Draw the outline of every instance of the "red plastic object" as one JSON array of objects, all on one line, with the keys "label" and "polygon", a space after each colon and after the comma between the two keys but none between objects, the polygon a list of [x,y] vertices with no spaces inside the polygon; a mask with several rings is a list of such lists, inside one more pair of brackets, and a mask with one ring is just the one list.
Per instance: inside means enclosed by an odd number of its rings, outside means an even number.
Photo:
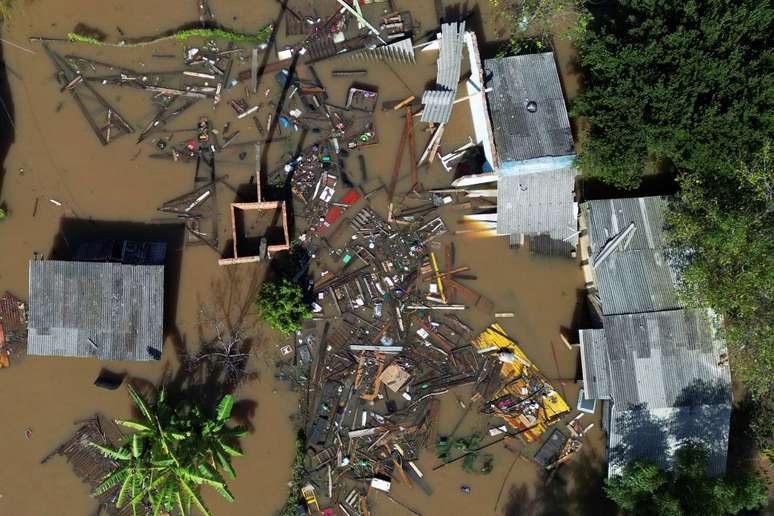
[{"label": "red plastic object", "polygon": [[354,188],[352,188],[340,199],[336,202],[350,205],[346,207],[338,206],[333,206],[329,209],[320,231],[321,234],[325,233],[341,216],[344,212],[357,202],[361,198],[361,194]]}]

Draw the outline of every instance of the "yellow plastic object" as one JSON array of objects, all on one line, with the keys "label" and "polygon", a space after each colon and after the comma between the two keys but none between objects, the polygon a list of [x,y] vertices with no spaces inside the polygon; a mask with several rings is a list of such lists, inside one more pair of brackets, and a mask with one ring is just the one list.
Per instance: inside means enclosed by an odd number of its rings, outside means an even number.
[{"label": "yellow plastic object", "polygon": [[305,500],[307,506],[310,511],[313,510],[316,512],[321,512],[320,507],[315,495],[313,486],[310,484],[305,485],[307,486],[302,487],[301,492]]},{"label": "yellow plastic object", "polygon": [[431,252],[431,259],[434,272],[436,279],[438,289],[443,303],[447,303],[447,301],[443,287],[443,282],[441,281],[439,268],[437,262],[436,257],[434,252]]},{"label": "yellow plastic object", "polygon": [[493,323],[473,341],[474,346],[480,350],[489,349],[493,353],[506,349],[512,352],[516,358],[510,363],[504,364],[501,370],[502,386],[495,394],[494,399],[509,395],[518,400],[524,399],[529,393],[529,387],[537,382],[544,384],[544,393],[532,400],[540,404],[540,408],[535,416],[521,413],[517,411],[506,412],[499,410],[495,412],[517,430],[528,441],[533,441],[546,431],[549,425],[555,422],[558,417],[570,411],[570,407],[562,397],[540,373],[538,368],[531,362],[514,340],[510,338],[499,324]]}]

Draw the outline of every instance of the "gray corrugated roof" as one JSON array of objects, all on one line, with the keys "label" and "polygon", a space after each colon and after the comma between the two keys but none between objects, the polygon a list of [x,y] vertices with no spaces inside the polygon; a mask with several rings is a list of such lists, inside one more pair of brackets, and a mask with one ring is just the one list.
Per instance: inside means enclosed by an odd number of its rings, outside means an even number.
[{"label": "gray corrugated roof", "polygon": [[49,261],[36,261],[29,264],[29,318],[28,353],[34,355],[92,357],[108,360],[153,360],[148,347],[161,351],[163,340],[163,300],[164,266],[128,265],[113,263]]},{"label": "gray corrugated roof", "polygon": [[582,209],[586,215],[591,261],[593,265],[611,239],[623,231],[630,223],[634,223],[635,230],[628,244],[622,243],[606,258],[593,267],[603,312],[608,315],[674,309],[679,307],[674,284],[675,274],[665,255],[664,229],[667,200],[662,197],[643,197],[639,198],[599,200],[584,203]]},{"label": "gray corrugated roof", "polygon": [[422,114],[422,122],[447,123],[450,118],[453,107],[453,102],[456,96],[456,91],[426,90],[423,94],[421,101],[424,107]]},{"label": "gray corrugated roof", "polygon": [[[487,86],[493,89],[487,94],[499,162],[517,161],[548,156],[562,156],[574,153],[574,146],[567,112],[553,53],[546,53],[490,59],[484,62],[485,75],[488,79]],[[526,105],[531,101],[536,102],[536,112],[529,112]]]},{"label": "gray corrugated roof", "polygon": [[604,329],[580,330],[581,363],[583,372],[583,384],[586,399],[610,399],[610,377],[607,352],[607,345]]},{"label": "gray corrugated roof", "polygon": [[433,90],[427,90],[423,93],[422,102],[425,106],[421,118],[422,122],[443,123],[448,123],[456,96],[461,70],[461,65],[465,28],[465,22],[442,24],[439,57],[437,63],[437,70],[436,85]]},{"label": "gray corrugated roof", "polygon": [[574,189],[577,172],[573,167],[555,170],[517,175],[501,175],[498,181],[497,192],[497,233],[503,235],[518,233],[529,235],[547,235],[556,240],[568,239],[567,243],[574,247],[577,241],[577,226],[576,209],[574,205]]},{"label": "gray corrugated roof", "polygon": [[623,407],[645,403],[651,408],[676,406],[685,395],[685,388],[697,381],[711,383],[721,380],[729,381],[727,367],[717,367],[721,347],[714,342],[709,322],[703,312],[696,310],[672,310],[661,312],[607,316],[603,318],[611,376],[611,393],[616,405]]},{"label": "gray corrugated roof", "polygon": [[620,475],[626,464],[635,459],[645,459],[655,463],[664,468],[670,468],[674,459],[674,453],[680,446],[689,442],[697,442],[706,447],[709,452],[708,474],[712,476],[724,474],[726,470],[730,421],[732,407],[730,403],[644,410],[638,409],[619,411],[613,404],[610,422],[608,462],[608,476]]},{"label": "gray corrugated roof", "polygon": [[[722,472],[725,467],[729,419],[731,408],[730,373],[727,365],[719,366],[723,345],[714,338],[710,322],[703,311],[695,310],[672,310],[659,312],[608,316],[603,317],[604,330],[581,330],[582,364],[587,397],[609,395],[613,401],[611,420],[609,474],[617,474],[625,463],[637,458],[646,458],[667,466],[675,449],[688,439],[700,439],[711,451],[712,473]],[[608,378],[604,379],[606,365]]]}]

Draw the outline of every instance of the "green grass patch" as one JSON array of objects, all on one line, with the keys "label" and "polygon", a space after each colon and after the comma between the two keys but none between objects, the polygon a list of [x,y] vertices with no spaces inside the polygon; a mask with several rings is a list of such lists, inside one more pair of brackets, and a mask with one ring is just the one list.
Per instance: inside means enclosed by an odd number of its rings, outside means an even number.
[{"label": "green grass patch", "polygon": [[67,35],[67,39],[72,42],[84,43],[96,46],[103,46],[103,43],[99,40],[93,37],[85,35],[75,32],[69,32]]},{"label": "green grass patch", "polygon": [[183,41],[193,37],[212,38],[242,43],[260,44],[265,42],[270,38],[273,31],[273,25],[268,25],[256,34],[250,34],[234,32],[220,29],[210,29],[206,28],[198,29],[192,29],[179,32],[174,35],[175,39]]}]

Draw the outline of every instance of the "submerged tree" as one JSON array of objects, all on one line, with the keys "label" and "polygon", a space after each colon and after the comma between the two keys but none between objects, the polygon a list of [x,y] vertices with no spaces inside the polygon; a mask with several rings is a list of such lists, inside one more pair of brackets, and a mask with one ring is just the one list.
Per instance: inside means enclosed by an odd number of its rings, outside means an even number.
[{"label": "submerged tree", "polygon": [[616,503],[624,513],[633,515],[676,516],[732,515],[765,507],[768,501],[765,481],[759,475],[743,474],[730,474],[723,477],[708,477],[709,454],[706,449],[694,444],[686,444],[677,451],[674,465],[671,470],[666,471],[647,461],[634,461],[625,467],[622,475],[609,478],[604,489],[608,497]]},{"label": "submerged tree", "polygon": [[303,299],[303,292],[301,286],[284,279],[278,282],[268,281],[263,284],[259,292],[256,302],[256,306],[262,318],[271,326],[282,334],[287,336],[299,330],[303,320],[311,317],[311,313]]},{"label": "submerged tree", "polygon": [[235,471],[231,463],[231,457],[243,455],[237,441],[247,433],[243,428],[226,426],[234,404],[233,395],[226,395],[220,402],[214,417],[209,417],[202,408],[196,405],[183,404],[173,407],[169,402],[162,387],[155,403],[151,405],[129,385],[129,394],[143,418],[139,421],[116,420],[116,423],[133,431],[118,449],[90,443],[105,456],[119,465],[102,480],[95,490],[95,495],[102,495],[117,486],[116,508],[130,504],[135,515],[143,507],[150,507],[155,516],[163,511],[189,515],[193,506],[204,515],[210,515],[199,493],[201,486],[211,486],[224,498],[230,502],[234,500],[220,471],[225,471],[231,478],[235,478]]}]

